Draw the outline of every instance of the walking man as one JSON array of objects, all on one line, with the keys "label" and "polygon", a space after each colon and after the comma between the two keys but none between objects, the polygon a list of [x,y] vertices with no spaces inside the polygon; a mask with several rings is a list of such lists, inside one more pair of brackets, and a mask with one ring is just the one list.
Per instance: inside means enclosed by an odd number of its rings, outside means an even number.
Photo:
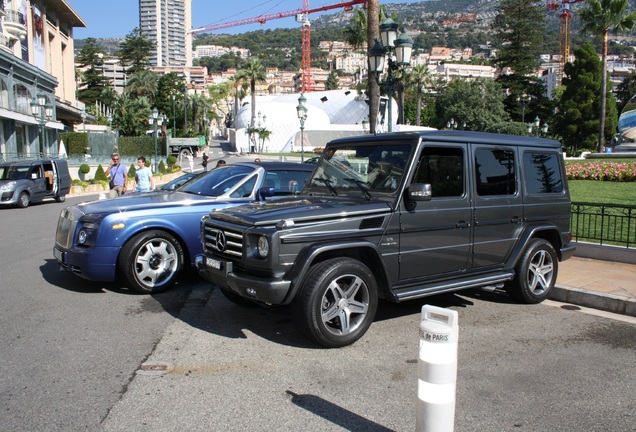
[{"label": "walking man", "polygon": [[150,168],[146,167],[146,159],[142,156],[138,156],[138,168],[135,174],[135,192],[148,192],[155,189],[154,178],[152,172]]},{"label": "walking man", "polygon": [[120,163],[120,155],[113,152],[109,166],[104,173],[110,177],[110,188],[109,197],[114,198],[122,195],[126,193],[127,187],[126,188],[128,177],[128,170],[126,166]]}]

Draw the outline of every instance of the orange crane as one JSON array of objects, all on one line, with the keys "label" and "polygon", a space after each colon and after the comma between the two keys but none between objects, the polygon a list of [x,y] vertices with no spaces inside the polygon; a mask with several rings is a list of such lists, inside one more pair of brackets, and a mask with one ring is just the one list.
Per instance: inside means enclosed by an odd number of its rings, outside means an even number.
[{"label": "orange crane", "polygon": [[555,11],[560,9],[560,56],[561,54],[559,77],[562,78],[565,64],[569,61],[570,53],[570,21],[572,17],[572,13],[570,9],[570,5],[576,3],[583,1],[584,0],[546,0],[546,11]]},{"label": "orange crane", "polygon": [[366,8],[366,4],[367,0],[353,0],[311,9],[309,5],[309,0],[303,0],[303,5],[301,9],[268,14],[246,19],[210,25],[192,29],[191,34],[207,32],[226,28],[254,23],[259,23],[263,24],[268,21],[287,17],[296,16],[296,21],[302,24],[302,91],[307,92],[311,91],[310,79],[311,61],[310,55],[311,51],[311,39],[310,22],[308,16],[311,13],[330,10],[338,8],[342,8],[346,11],[352,10],[353,6],[361,4]]}]

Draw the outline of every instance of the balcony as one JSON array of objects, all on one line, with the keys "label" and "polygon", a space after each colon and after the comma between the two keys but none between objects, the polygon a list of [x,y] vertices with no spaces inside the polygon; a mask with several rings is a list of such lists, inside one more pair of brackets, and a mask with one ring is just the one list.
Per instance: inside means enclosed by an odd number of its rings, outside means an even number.
[{"label": "balcony", "polygon": [[12,53],[12,46],[11,42],[8,37],[2,34],[0,34],[0,48]]},{"label": "balcony", "polygon": [[21,40],[25,38],[27,33],[26,22],[24,15],[20,12],[15,10],[6,10],[6,15],[4,18],[3,26],[6,31],[9,35]]}]

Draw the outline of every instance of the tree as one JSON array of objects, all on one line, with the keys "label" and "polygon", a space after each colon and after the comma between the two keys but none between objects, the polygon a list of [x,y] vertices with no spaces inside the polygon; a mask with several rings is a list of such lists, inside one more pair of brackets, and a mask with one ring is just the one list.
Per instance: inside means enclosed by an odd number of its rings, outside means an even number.
[{"label": "tree", "polygon": [[142,69],[132,75],[128,80],[126,86],[126,92],[132,96],[137,97],[146,96],[151,102],[154,98],[158,88],[158,82],[157,75],[153,72],[146,69]]},{"label": "tree", "polygon": [[119,98],[113,113],[113,123],[120,131],[123,136],[140,136],[145,134],[148,126],[148,118],[151,113],[152,108],[150,102],[147,97],[132,97],[125,93]]},{"label": "tree", "polygon": [[339,82],[337,73],[335,71],[331,71],[325,83],[325,90],[337,90],[339,87]]},{"label": "tree", "polygon": [[82,74],[82,78],[77,94],[77,98],[85,103],[89,108],[94,106],[96,101],[101,99],[102,92],[108,87],[108,79],[103,76],[101,68],[103,65],[103,59],[104,53],[100,48],[95,38],[88,38],[76,58],[76,62],[80,68],[86,68]]},{"label": "tree", "polygon": [[257,58],[251,58],[237,74],[237,81],[249,81],[250,85],[251,99],[251,117],[250,126],[254,127],[256,119],[256,83],[266,81],[266,76],[265,69],[261,63]]},{"label": "tree", "polygon": [[625,77],[623,81],[618,85],[616,91],[617,109],[620,113],[634,95],[636,95],[636,72],[632,71],[629,75]]},{"label": "tree", "polygon": [[494,33],[497,51],[493,64],[502,70],[507,69],[497,79],[502,88],[506,89],[509,97],[505,102],[507,112],[514,112],[516,108],[516,96],[524,94],[530,94],[536,91],[537,84],[540,80],[534,75],[540,64],[540,57],[544,36],[544,29],[545,13],[542,6],[532,0],[502,0],[497,8],[498,13],[492,23],[491,27]]},{"label": "tree", "polygon": [[124,41],[119,44],[120,50],[116,53],[121,59],[121,63],[128,66],[127,73],[130,74],[134,74],[141,70],[149,68],[149,59],[156,46],[155,42],[148,39],[142,34],[140,28],[135,28],[126,36]]},{"label": "tree", "polygon": [[[602,86],[600,61],[592,44],[587,43],[574,51],[576,60],[572,63],[567,63],[564,70],[564,89],[558,104],[558,114],[556,118],[555,128],[561,136],[563,143],[571,154],[578,154],[581,149],[594,149],[596,141],[594,137],[598,130],[600,121],[598,114],[601,101],[601,86]],[[610,106],[615,106],[614,98],[610,95]],[[609,123],[616,125],[616,114],[614,110],[614,119]]]},{"label": "tree", "polygon": [[356,8],[354,14],[350,20],[350,25],[344,29],[345,40],[356,49],[361,49],[364,45],[366,41],[367,27],[367,17],[363,8]]},{"label": "tree", "polygon": [[416,106],[415,123],[418,127],[421,123],[421,106],[423,89],[427,88],[431,83],[431,76],[428,67],[425,65],[418,65],[413,68],[411,72],[407,74],[407,84],[416,88]]},{"label": "tree", "polygon": [[438,98],[437,105],[437,126],[442,129],[450,119],[454,119],[461,128],[477,131],[487,131],[496,124],[511,120],[504,108],[502,87],[494,81],[489,79],[480,78],[472,81],[457,79],[451,81]]},{"label": "tree", "polygon": [[[367,3],[367,43],[368,47],[373,47],[376,39],[379,39],[379,14],[380,12],[378,0],[369,0]],[[377,116],[379,109],[379,102],[380,90],[378,82],[376,80],[369,78],[368,81],[369,117],[369,121],[370,133],[374,134],[376,130]],[[370,70],[371,66],[368,60],[368,70]]]},{"label": "tree", "polygon": [[201,129],[205,129],[204,120],[205,116],[207,119],[207,114],[211,107],[210,99],[204,95],[200,94],[194,94],[189,96],[189,103],[192,109],[192,118],[194,133],[198,134]]},{"label": "tree", "polygon": [[599,138],[597,152],[602,152],[605,142],[605,130],[607,98],[607,60],[608,40],[609,32],[618,33],[632,30],[636,22],[636,12],[629,12],[629,4],[628,0],[588,0],[585,7],[580,13],[583,31],[592,33],[602,38],[602,62],[601,103],[599,113],[600,120],[599,125]]}]

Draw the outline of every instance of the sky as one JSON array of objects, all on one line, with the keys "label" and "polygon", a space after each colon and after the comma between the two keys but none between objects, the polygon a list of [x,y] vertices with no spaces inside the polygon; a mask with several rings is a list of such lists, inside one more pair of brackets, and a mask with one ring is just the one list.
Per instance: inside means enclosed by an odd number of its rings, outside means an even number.
[{"label": "sky", "polygon": [[[90,0],[67,0],[67,2],[87,24],[86,28],[79,27],[74,29],[74,35],[75,39],[95,38],[124,37],[138,25],[138,0],[109,0],[105,2]],[[303,4],[303,0],[192,0],[193,28],[252,18],[260,16],[301,9]],[[218,33],[233,34],[263,29],[286,28],[297,26],[294,16],[269,21],[263,25],[257,23],[233,27],[217,31]],[[309,0],[310,9],[337,4],[344,0]],[[423,0],[398,0],[386,1],[380,0],[380,4],[397,3],[415,3]],[[341,9],[332,9],[327,13],[335,13]],[[318,13],[310,16],[319,16]]]}]

